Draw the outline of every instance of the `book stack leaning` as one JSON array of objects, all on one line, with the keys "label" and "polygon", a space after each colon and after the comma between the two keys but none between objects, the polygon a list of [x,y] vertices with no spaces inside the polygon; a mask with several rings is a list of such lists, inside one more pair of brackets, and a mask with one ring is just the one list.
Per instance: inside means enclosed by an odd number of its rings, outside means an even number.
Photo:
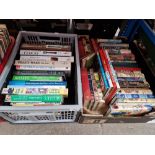
[{"label": "book stack leaning", "polygon": [[72,55],[71,45],[59,45],[31,44],[23,43],[20,48],[19,59],[14,61],[14,65],[15,71],[14,69],[13,75],[7,86],[7,88],[3,88],[2,92],[5,96],[5,104],[12,106],[46,106],[59,105],[64,104],[64,99],[68,97],[68,90],[67,79],[71,73],[71,65],[74,61],[74,57]]}]

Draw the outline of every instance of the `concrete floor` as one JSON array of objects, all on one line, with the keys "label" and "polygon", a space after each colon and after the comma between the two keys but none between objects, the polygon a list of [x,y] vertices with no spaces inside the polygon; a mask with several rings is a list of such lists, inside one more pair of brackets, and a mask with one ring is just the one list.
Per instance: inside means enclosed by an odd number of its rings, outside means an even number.
[{"label": "concrete floor", "polygon": [[150,135],[154,135],[155,133],[155,124],[148,124],[144,123],[136,124],[88,124],[68,123],[61,123],[41,124],[23,124],[17,125],[11,124],[7,122],[4,122],[0,123],[0,134],[3,135],[114,135],[114,134],[118,135],[122,134],[127,135],[141,135],[139,134],[145,135],[143,134]]}]

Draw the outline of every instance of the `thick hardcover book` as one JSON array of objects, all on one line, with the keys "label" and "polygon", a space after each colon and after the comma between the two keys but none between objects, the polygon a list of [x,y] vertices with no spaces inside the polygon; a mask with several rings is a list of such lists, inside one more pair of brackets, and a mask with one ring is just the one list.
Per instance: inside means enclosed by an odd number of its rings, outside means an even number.
[{"label": "thick hardcover book", "polygon": [[104,68],[106,77],[109,85],[109,87],[113,87],[112,81],[110,76],[109,71],[107,66],[109,65],[107,64],[106,64],[105,60],[105,56],[103,52],[103,51],[100,50],[100,53],[99,51],[100,55],[101,61]]},{"label": "thick hardcover book", "polygon": [[112,81],[113,86],[111,91],[108,96],[106,100],[106,103],[109,103],[112,99],[115,94],[116,94],[117,90],[118,87],[119,89],[119,85],[117,83],[116,77],[117,79],[116,74],[117,73],[115,73],[111,64],[110,65],[110,60],[109,62],[106,54],[104,50],[100,50],[100,54],[103,55],[102,58],[102,60],[105,60],[105,62],[109,71],[110,75],[110,77]]},{"label": "thick hardcover book", "polygon": [[64,56],[68,57],[72,56],[72,52],[60,51],[46,51],[32,50],[20,50],[20,55],[27,55],[42,56]]},{"label": "thick hardcover book", "polygon": [[71,46],[67,45],[52,45],[38,44],[29,44],[23,43],[20,48],[22,49],[35,50],[45,50],[49,51],[47,50],[52,51],[71,51]]},{"label": "thick hardcover book", "polygon": [[32,70],[47,71],[65,71],[63,72],[69,71],[70,73],[71,69],[71,65],[70,67],[62,67],[64,66],[60,67],[56,67],[48,66],[44,66],[34,65],[36,66],[32,65],[17,65],[16,68],[16,70]]},{"label": "thick hardcover book", "polygon": [[60,61],[67,62],[74,62],[74,57],[73,56],[69,57],[61,57],[47,56],[20,56],[20,60],[25,61],[44,61],[42,62],[47,61],[57,61],[60,62],[58,61],[62,62]]},{"label": "thick hardcover book", "polygon": [[19,81],[11,80],[13,81],[9,81],[9,85],[14,85],[25,86],[26,85],[35,86],[39,85],[38,86],[48,85],[46,86],[53,86],[51,85],[56,86],[66,86],[67,84],[67,82],[66,81],[60,82],[48,82],[40,81],[42,82],[34,81]]},{"label": "thick hardcover book", "polygon": [[102,65],[99,53],[97,53],[98,62],[100,67],[100,69],[104,82],[105,88],[108,89],[109,89],[109,85],[107,79],[106,80],[106,75]]},{"label": "thick hardcover book", "polygon": [[41,95],[45,94],[50,95],[62,95],[66,97],[67,95],[68,97],[68,89],[66,88],[62,89],[64,88],[59,89],[49,88],[28,88],[22,87],[24,88],[3,88],[2,93],[3,94],[16,95],[14,94],[23,95]]},{"label": "thick hardcover book", "polygon": [[29,81],[63,81],[63,78],[60,76],[22,76],[14,75],[12,79],[12,80],[16,80]]},{"label": "thick hardcover book", "polygon": [[29,95],[31,96],[27,95],[6,95],[5,100],[5,102],[46,102],[44,103],[48,102],[46,103],[50,102],[59,103],[63,102],[63,96],[61,95]]},{"label": "thick hardcover book", "polygon": [[110,68],[107,62],[104,54],[102,50],[100,50],[100,55],[102,62],[103,65],[105,70],[106,75],[109,85],[109,90],[107,94],[106,92],[105,98],[104,96],[106,103],[108,103],[107,100],[113,91],[114,87],[114,82],[112,82],[112,79],[110,78],[112,78],[110,74],[110,69],[109,71]]},{"label": "thick hardcover book", "polygon": [[90,104],[91,96],[90,87],[88,77],[88,73],[87,69],[83,68],[81,68],[81,75],[82,85],[83,95],[83,99],[84,107],[88,108],[89,104]]},{"label": "thick hardcover book", "polygon": [[122,93],[127,94],[152,94],[154,93],[150,90],[152,89],[138,88],[122,88],[118,90],[118,95],[119,93],[124,94]]}]

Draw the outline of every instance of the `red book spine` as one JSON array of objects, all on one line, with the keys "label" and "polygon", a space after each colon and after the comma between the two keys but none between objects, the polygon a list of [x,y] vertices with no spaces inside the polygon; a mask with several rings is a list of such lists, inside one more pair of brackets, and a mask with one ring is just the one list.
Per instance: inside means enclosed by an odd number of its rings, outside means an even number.
[{"label": "red book spine", "polygon": [[124,67],[115,67],[113,68],[117,71],[122,71],[120,70],[124,71],[122,70],[131,71],[141,71],[141,68],[136,68]]},{"label": "red book spine", "polygon": [[94,48],[95,53],[98,53],[99,52],[97,43],[96,43],[94,39],[91,39],[93,50]]},{"label": "red book spine", "polygon": [[106,103],[108,104],[116,93],[117,92],[117,88],[116,83],[111,70],[108,60],[105,54],[104,50],[100,49],[100,51],[101,59],[105,61],[106,65],[110,75],[111,80],[113,85],[113,89],[111,91],[109,95],[106,99]]},{"label": "red book spine", "polygon": [[117,90],[116,82],[115,82],[111,69],[107,58],[103,50],[101,49],[100,48],[100,53],[102,61],[105,61],[106,65],[106,67],[110,75],[110,76],[113,86],[110,92],[105,101],[107,104],[111,101],[112,97],[116,94]]},{"label": "red book spine", "polygon": [[13,48],[15,41],[15,39],[11,36],[10,38],[11,42],[6,52],[1,64],[0,65],[0,74],[1,74],[8,60]]},{"label": "red book spine", "polygon": [[86,68],[82,68],[81,71],[81,76],[82,84],[83,98],[83,102],[85,107],[89,106],[87,105],[85,105],[85,103],[88,104],[88,103],[91,99],[91,94],[90,90],[88,77],[88,73]]},{"label": "red book spine", "polygon": [[79,53],[80,59],[85,56],[85,51],[81,40],[78,41]]}]

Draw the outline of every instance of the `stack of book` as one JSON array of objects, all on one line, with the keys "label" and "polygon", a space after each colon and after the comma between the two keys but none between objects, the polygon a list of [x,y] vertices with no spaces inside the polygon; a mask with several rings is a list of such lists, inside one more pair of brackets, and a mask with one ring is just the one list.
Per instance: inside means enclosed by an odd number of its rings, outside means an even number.
[{"label": "stack of book", "polygon": [[88,66],[81,66],[81,73],[83,92],[83,100],[85,111],[88,112],[90,111],[90,113],[94,112],[94,114],[103,114],[107,111],[108,105],[112,98],[116,93],[116,92],[119,87],[114,69],[112,65],[109,61],[107,55],[100,49],[98,47],[95,40],[93,39],[90,41],[94,51],[93,53],[95,58],[91,59],[91,66],[87,67]]},{"label": "stack of book", "polygon": [[71,46],[67,45],[53,45],[33,44],[29,44],[23,43],[20,48],[20,59],[15,61],[14,66],[15,64],[15,70],[13,73],[12,79],[8,82],[7,88],[3,88],[2,93],[6,95],[5,98],[5,102],[13,106],[43,106],[60,105],[64,103],[64,98],[68,97],[67,78],[71,73],[71,65],[74,61],[72,54]]},{"label": "stack of book", "polygon": [[8,30],[5,24],[0,24],[0,65],[2,61],[8,48],[10,43],[10,39]]},{"label": "stack of book", "polygon": [[143,115],[151,111],[153,107],[154,105],[155,107],[155,96],[154,96],[152,91],[151,91],[149,83],[146,81],[145,76],[142,72],[142,70],[139,66],[132,51],[128,48],[129,46],[128,44],[124,44],[120,42],[117,41],[117,44],[114,40],[114,42],[106,43],[102,40],[102,44],[100,41],[101,46],[103,47],[102,52],[106,54],[110,63],[111,63],[115,71],[117,78],[118,83],[120,88],[119,88],[111,101],[111,115],[116,116],[132,116]]}]

